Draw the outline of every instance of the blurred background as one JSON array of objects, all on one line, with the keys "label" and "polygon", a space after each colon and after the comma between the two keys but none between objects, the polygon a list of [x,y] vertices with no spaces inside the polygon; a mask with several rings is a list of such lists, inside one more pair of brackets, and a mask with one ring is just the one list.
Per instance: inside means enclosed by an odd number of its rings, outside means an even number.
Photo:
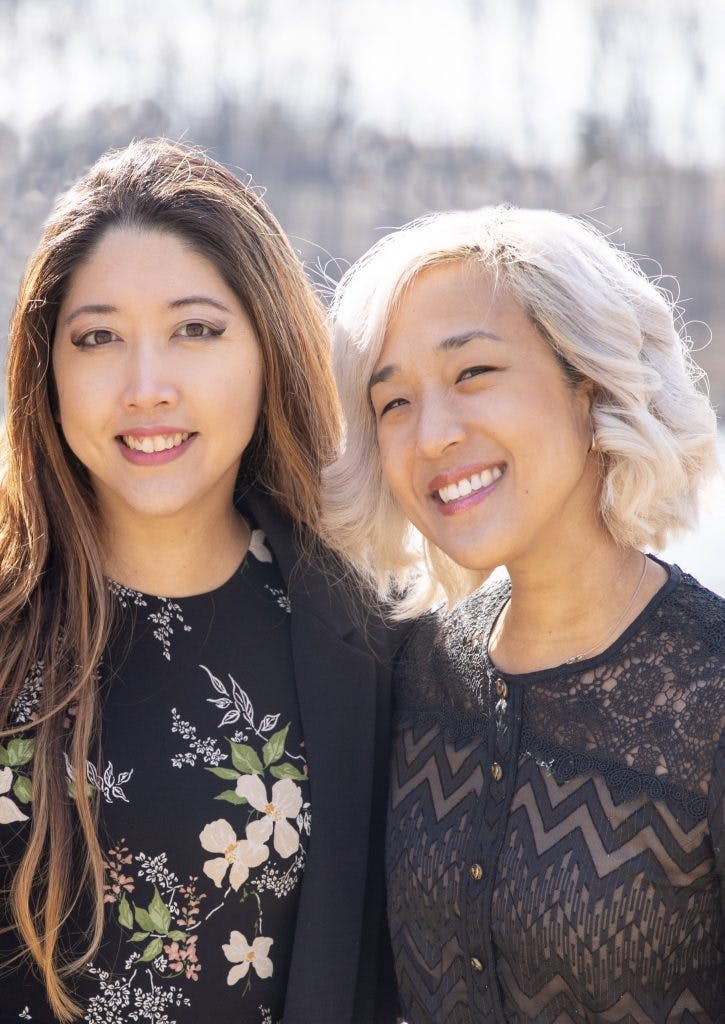
[{"label": "blurred background", "polygon": [[[4,349],[9,316],[22,267],[56,196],[108,147],[158,134],[202,144],[239,173],[252,175],[305,261],[312,279],[322,288],[388,229],[431,210],[502,202],[549,207],[590,218],[639,259],[681,303],[697,360],[708,372],[712,399],[723,415],[725,400],[725,0],[392,0],[0,0],[0,338]],[[725,594],[725,486],[716,481],[707,493],[700,529],[665,552],[711,587]]]}]

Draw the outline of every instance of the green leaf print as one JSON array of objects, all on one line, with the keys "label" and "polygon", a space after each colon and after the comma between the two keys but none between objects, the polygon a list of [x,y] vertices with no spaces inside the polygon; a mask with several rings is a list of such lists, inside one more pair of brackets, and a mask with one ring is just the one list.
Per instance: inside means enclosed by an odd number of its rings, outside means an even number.
[{"label": "green leaf print", "polygon": [[142,930],[151,933],[157,930],[152,919],[147,911],[140,907],[136,907],[134,915],[136,923],[139,925]]},{"label": "green leaf print", "polygon": [[14,738],[7,744],[7,762],[10,767],[16,767],[26,764],[32,760],[34,744],[33,739],[23,738]]},{"label": "green leaf print", "polygon": [[286,762],[281,764],[271,766],[269,770],[271,775],[278,779],[291,779],[297,781],[308,781],[308,776],[298,770],[295,766]]},{"label": "green leaf print", "polygon": [[6,767],[10,766],[8,754],[6,747],[0,744],[0,766]]},{"label": "green leaf print", "polygon": [[166,935],[171,923],[171,913],[159,894],[158,889],[154,886],[154,896],[148,908],[149,916],[154,924],[153,931]]},{"label": "green leaf print", "polygon": [[118,915],[119,921],[123,928],[132,929],[134,921],[133,914],[130,903],[126,895],[124,893],[119,904]]},{"label": "green leaf print", "polygon": [[186,932],[178,930],[171,930],[168,934],[169,938],[174,941],[182,941],[188,939],[188,935]]},{"label": "green leaf print", "polygon": [[146,940],[149,936],[149,932],[134,932],[129,939],[130,942],[141,942]]},{"label": "green leaf print", "polygon": [[24,804],[29,804],[32,800],[32,783],[29,777],[20,775],[16,777],[13,787],[13,792],[17,799]]},{"label": "green leaf print", "polygon": [[263,751],[264,765],[266,767],[280,760],[284,753],[285,744],[289,728],[289,723],[285,727],[272,735],[268,741],[264,744]]},{"label": "green leaf print", "polygon": [[246,798],[239,796],[235,790],[225,790],[219,794],[213,799],[218,800],[222,800],[235,805],[239,805],[246,804],[247,802]]},{"label": "green leaf print", "polygon": [[141,956],[139,962],[149,962],[156,958],[162,952],[163,946],[161,938],[155,938],[148,943]]},{"label": "green leaf print", "polygon": [[206,767],[206,770],[219,778],[226,780],[235,780],[241,777],[241,772],[226,768],[220,767]]},{"label": "green leaf print", "polygon": [[251,746],[238,744],[230,740],[231,754],[233,764],[241,773],[258,775],[263,773],[263,766],[257,754]]}]

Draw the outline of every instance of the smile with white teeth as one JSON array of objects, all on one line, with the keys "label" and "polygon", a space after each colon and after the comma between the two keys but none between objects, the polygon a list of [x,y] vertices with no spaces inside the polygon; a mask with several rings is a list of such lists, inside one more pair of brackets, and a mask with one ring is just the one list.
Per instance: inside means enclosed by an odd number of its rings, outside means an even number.
[{"label": "smile with white teeth", "polygon": [[443,487],[436,492],[442,502],[447,503],[467,496],[489,486],[503,475],[503,471],[500,467],[496,466],[453,483]]},{"label": "smile with white teeth", "polygon": [[149,454],[166,450],[172,449],[179,446],[190,437],[190,432],[184,432],[171,435],[158,435],[139,437],[132,435],[121,435],[122,442],[130,449]]}]

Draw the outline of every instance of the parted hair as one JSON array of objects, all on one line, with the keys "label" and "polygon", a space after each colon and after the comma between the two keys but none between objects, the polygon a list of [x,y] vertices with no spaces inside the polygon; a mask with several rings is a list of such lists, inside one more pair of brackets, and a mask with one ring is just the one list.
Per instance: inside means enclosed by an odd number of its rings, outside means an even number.
[{"label": "parted hair", "polygon": [[553,350],[572,386],[589,381],[594,396],[591,414],[600,474],[599,514],[614,539],[624,545],[662,547],[670,536],[695,522],[700,484],[716,467],[716,418],[700,382],[704,374],[691,360],[689,339],[673,298],[643,273],[636,261],[587,222],[550,211],[498,206],[467,212],[438,213],[411,223],[379,240],[341,279],[332,302],[333,362],[346,424],[344,450],[325,472],[325,527],[328,539],[386,599],[392,600],[397,617],[417,615],[442,599],[451,605],[484,582],[481,574],[460,567],[413,528],[399,509],[382,473],[368,383],[379,358],[387,330],[406,288],[424,269],[454,261],[469,261],[482,267],[512,296]]},{"label": "parted hair", "polygon": [[[143,140],[106,154],[58,201],[26,269],[11,322],[8,354],[7,397],[0,484],[0,735],[18,731],[14,707],[29,679],[42,675],[41,697],[32,726],[32,808],[28,842],[13,874],[9,897],[10,919],[20,938],[20,955],[29,955],[44,980],[50,1004],[59,1021],[70,1021],[80,1013],[67,979],[83,966],[98,948],[103,926],[104,863],[97,833],[97,794],[83,785],[87,760],[97,748],[99,710],[96,671],[111,630],[111,609],[102,569],[103,545],[95,498],[85,469],[71,454],[56,423],[51,357],[57,315],[74,271],[87,260],[105,233],[117,227],[172,233],[211,262],[239,298],[255,330],[263,355],[264,391],[259,423],[241,464],[240,485],[252,480],[268,492],[302,533],[314,541],[319,524],[321,471],[338,449],[340,417],[331,368],[326,316],[288,239],[251,182],[241,180],[202,151],[161,140]],[[73,907],[90,894],[93,911],[83,949],[62,947],[63,925]],[[71,798],[63,755],[66,745],[76,792]],[[67,746],[63,721],[70,706],[74,713]],[[80,856],[69,857],[75,834],[80,834]]]}]

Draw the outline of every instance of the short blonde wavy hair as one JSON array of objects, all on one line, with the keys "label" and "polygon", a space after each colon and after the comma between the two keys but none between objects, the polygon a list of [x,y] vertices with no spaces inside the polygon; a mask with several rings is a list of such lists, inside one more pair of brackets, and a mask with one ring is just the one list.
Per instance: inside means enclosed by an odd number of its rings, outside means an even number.
[{"label": "short blonde wavy hair", "polygon": [[553,212],[498,206],[467,212],[438,213],[411,223],[379,240],[341,279],[331,306],[334,366],[346,422],[346,440],[340,457],[325,471],[325,530],[327,540],[375,584],[382,598],[393,599],[398,617],[416,615],[442,600],[451,605],[481,584],[484,577],[461,567],[419,534],[401,513],[382,475],[368,382],[378,360],[388,325],[406,288],[424,269],[453,261],[473,261],[482,266],[517,301],[552,348],[571,382],[593,382],[592,420],[601,468],[600,514],[611,535],[622,545],[661,548],[672,534],[695,523],[700,485],[716,468],[716,415],[698,384],[705,375],[690,359],[688,338],[673,299],[645,275],[635,261],[588,223]]}]

